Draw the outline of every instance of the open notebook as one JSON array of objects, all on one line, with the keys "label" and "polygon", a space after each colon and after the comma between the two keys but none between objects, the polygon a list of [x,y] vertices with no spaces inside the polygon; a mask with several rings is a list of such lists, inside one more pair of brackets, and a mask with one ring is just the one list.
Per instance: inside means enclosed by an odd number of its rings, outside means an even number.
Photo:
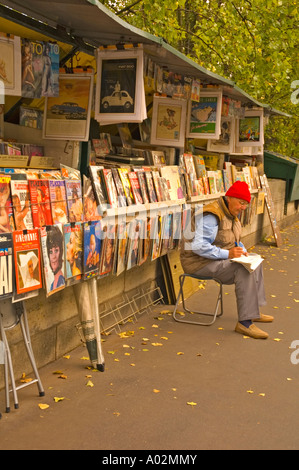
[{"label": "open notebook", "polygon": [[231,259],[232,262],[236,262],[242,264],[249,272],[253,272],[264,260],[259,254],[253,253],[248,253],[248,256],[243,255],[240,257]]}]

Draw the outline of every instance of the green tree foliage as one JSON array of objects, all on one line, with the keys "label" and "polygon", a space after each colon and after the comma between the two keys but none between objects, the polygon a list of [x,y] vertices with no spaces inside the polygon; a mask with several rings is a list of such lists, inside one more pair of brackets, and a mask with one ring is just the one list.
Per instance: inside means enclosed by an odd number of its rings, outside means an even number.
[{"label": "green tree foliage", "polygon": [[290,98],[294,92],[294,82],[299,80],[299,61],[298,57],[299,29],[299,15],[298,0],[162,0],[107,0],[102,2],[122,19],[137,27],[160,37],[205,68],[234,81],[241,88],[259,101],[292,115],[292,118],[272,117],[266,129],[265,148],[290,156],[299,158],[299,140],[298,135],[299,113],[299,104]]}]

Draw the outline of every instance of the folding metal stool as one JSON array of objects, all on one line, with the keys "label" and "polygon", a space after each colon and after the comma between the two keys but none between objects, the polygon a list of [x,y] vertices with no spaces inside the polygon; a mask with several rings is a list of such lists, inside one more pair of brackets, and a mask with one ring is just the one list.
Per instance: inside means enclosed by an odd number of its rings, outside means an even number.
[{"label": "folding metal stool", "polygon": [[[223,316],[223,284],[219,279],[208,277],[199,276],[185,273],[179,276],[180,289],[177,298],[175,307],[173,312],[173,316],[174,320],[178,322],[204,326],[209,326],[213,324],[216,320],[216,318]],[[196,311],[192,311],[187,308],[185,304],[184,291],[184,283],[187,277],[195,279],[199,281],[204,280],[210,281],[210,280],[214,281],[219,284],[219,289],[216,301],[215,309],[213,313],[209,312]],[[179,303],[182,297],[182,304],[184,313],[195,314],[214,317],[210,322],[205,322],[188,319],[184,319],[181,315],[179,317],[177,311]],[[218,315],[219,306],[220,304],[220,312]]]},{"label": "folding metal stool", "polygon": [[[10,299],[1,301],[0,306],[0,328],[1,338],[4,344],[4,364],[5,386],[6,409],[6,413],[10,413],[10,400],[9,393],[12,392],[14,399],[14,405],[15,409],[19,409],[17,391],[27,386],[37,383],[39,392],[39,396],[44,396],[45,394],[36,365],[34,354],[32,348],[26,310],[24,302],[12,303]],[[25,345],[28,355],[30,361],[36,378],[30,382],[21,385],[17,387],[16,385],[11,354],[6,334],[6,331],[11,329],[20,323],[20,325]],[[11,382],[11,391],[9,388],[9,375]]]}]

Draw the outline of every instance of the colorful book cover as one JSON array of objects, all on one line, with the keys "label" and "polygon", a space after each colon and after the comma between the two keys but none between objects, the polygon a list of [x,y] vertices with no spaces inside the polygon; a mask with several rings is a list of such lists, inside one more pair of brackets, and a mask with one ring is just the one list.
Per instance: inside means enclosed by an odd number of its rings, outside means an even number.
[{"label": "colorful book cover", "polygon": [[162,177],[166,179],[168,189],[171,201],[172,200],[176,200],[184,198],[183,193],[183,191],[180,182],[180,178],[178,168],[178,166],[165,166],[160,169],[161,175]]},{"label": "colorful book cover", "polygon": [[112,168],[112,173],[118,196],[119,207],[126,207],[127,205],[126,197],[123,186],[121,181],[120,176],[117,169],[115,167],[113,170]]},{"label": "colorful book cover", "polygon": [[195,164],[194,166],[193,156],[194,155],[190,154],[185,153],[183,156],[187,173],[196,175]]},{"label": "colorful book cover", "polygon": [[50,225],[40,228],[41,249],[43,260],[43,264],[44,284],[46,292],[46,296],[48,297],[65,288],[64,242],[63,230],[61,223],[56,225]]},{"label": "colorful book cover", "polygon": [[79,222],[75,222],[73,223],[68,223],[63,226],[64,236],[65,256],[66,280],[74,277],[78,277],[80,278],[83,272],[83,235],[82,224]]},{"label": "colorful book cover", "polygon": [[100,266],[100,275],[103,275],[111,273],[113,268],[114,259],[116,244],[116,232],[115,234],[116,229],[114,221],[104,220],[102,222],[102,244]]},{"label": "colorful book cover", "polygon": [[11,194],[15,226],[16,230],[32,229],[33,225],[31,209],[30,202],[30,197],[28,181],[26,175],[22,174],[11,174]]},{"label": "colorful book cover", "polygon": [[0,233],[5,233],[13,231],[15,228],[11,196],[11,185],[10,187],[11,177],[8,175],[0,175]]},{"label": "colorful book cover", "polygon": [[13,237],[12,233],[2,233],[0,236],[0,299],[11,297],[13,293]]},{"label": "colorful book cover", "polygon": [[103,169],[102,171],[104,179],[106,190],[111,208],[118,208],[118,195],[114,181],[111,169]]},{"label": "colorful book cover", "polygon": [[66,197],[65,180],[49,180],[50,198],[51,202],[52,218],[54,225],[59,223],[64,224],[68,223],[68,213]]},{"label": "colorful book cover", "polygon": [[149,199],[150,203],[154,203],[158,202],[156,193],[155,189],[154,184],[152,173],[151,171],[145,171],[145,178],[147,186],[149,197]]},{"label": "colorful book cover", "polygon": [[28,180],[31,204],[32,217],[34,228],[42,227],[48,225],[52,225],[52,216],[50,200],[49,181],[47,180]]},{"label": "colorful book cover", "polygon": [[131,185],[133,195],[135,204],[143,204],[143,200],[140,187],[138,178],[136,172],[133,171],[128,173],[129,178]]},{"label": "colorful book cover", "polygon": [[82,193],[81,180],[65,180],[67,200],[69,222],[83,222],[83,212]]},{"label": "colorful book cover", "polygon": [[131,222],[129,230],[128,251],[127,256],[127,270],[131,269],[133,267],[138,265],[139,255],[139,243],[141,223],[143,221],[136,219],[135,219]]},{"label": "colorful book cover", "polygon": [[158,201],[158,202],[162,202],[163,200],[163,196],[161,184],[160,179],[160,175],[159,171],[152,171],[152,173],[154,184],[155,189]]},{"label": "colorful book cover", "polygon": [[108,201],[102,172],[103,168],[102,166],[91,166],[89,167],[91,180],[93,184],[96,197],[98,205],[102,211],[106,210],[107,208]]},{"label": "colorful book cover", "polygon": [[128,237],[129,223],[125,222],[121,222],[118,226],[118,230],[117,251],[117,262],[116,275],[118,276],[125,271],[126,267],[126,262],[127,262],[126,258],[127,252]]},{"label": "colorful book cover", "polygon": [[162,222],[162,218],[163,217],[159,216],[154,219],[154,221],[152,229],[152,246],[151,259],[152,261],[156,259],[160,256],[161,244],[161,240]]},{"label": "colorful book cover", "polygon": [[129,172],[127,168],[119,168],[118,170],[124,190],[126,196],[127,204],[130,205],[134,204],[134,198],[131,187],[130,181],[128,175]]},{"label": "colorful book cover", "polygon": [[93,186],[91,180],[84,175],[83,176],[83,201],[84,221],[86,222],[91,221],[95,221],[100,220],[100,216],[98,212],[97,206],[98,206],[94,192]]},{"label": "colorful book cover", "polygon": [[16,288],[17,294],[21,294],[42,288],[41,256],[41,252],[39,234],[39,229],[33,229],[31,230],[17,231],[13,232],[14,261],[15,267]]},{"label": "colorful book cover", "polygon": [[84,275],[84,279],[89,279],[98,275],[99,273],[100,262],[101,244],[101,223],[98,221],[91,221],[83,223],[84,259],[84,263],[83,267]]},{"label": "colorful book cover", "polygon": [[199,155],[194,155],[193,158],[193,160],[196,172],[198,178],[205,176],[206,176],[206,170],[205,161],[203,157]]},{"label": "colorful book cover", "polygon": [[149,203],[150,201],[147,189],[146,181],[145,176],[145,172],[143,171],[136,171],[137,175],[141,192],[142,198],[144,203]]}]

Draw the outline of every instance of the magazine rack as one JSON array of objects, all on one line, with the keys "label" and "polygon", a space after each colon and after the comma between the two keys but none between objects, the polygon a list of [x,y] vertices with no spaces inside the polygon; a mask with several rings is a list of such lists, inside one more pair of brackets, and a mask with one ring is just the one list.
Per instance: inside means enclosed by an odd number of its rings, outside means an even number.
[{"label": "magazine rack", "polygon": [[[37,383],[40,397],[45,395],[36,364],[34,354],[32,348],[26,310],[24,302],[12,303],[10,298],[5,300],[1,301],[0,310],[0,328],[1,338],[4,344],[4,367],[5,387],[6,409],[6,413],[10,413],[10,398],[9,393],[13,392],[14,404],[15,409],[19,409],[17,391],[27,386]],[[27,383],[17,386],[15,380],[12,361],[11,354],[6,334],[6,331],[11,329],[18,325],[20,324],[25,346],[35,375],[35,379]],[[9,388],[9,376],[10,374],[11,386],[11,391]]]}]

